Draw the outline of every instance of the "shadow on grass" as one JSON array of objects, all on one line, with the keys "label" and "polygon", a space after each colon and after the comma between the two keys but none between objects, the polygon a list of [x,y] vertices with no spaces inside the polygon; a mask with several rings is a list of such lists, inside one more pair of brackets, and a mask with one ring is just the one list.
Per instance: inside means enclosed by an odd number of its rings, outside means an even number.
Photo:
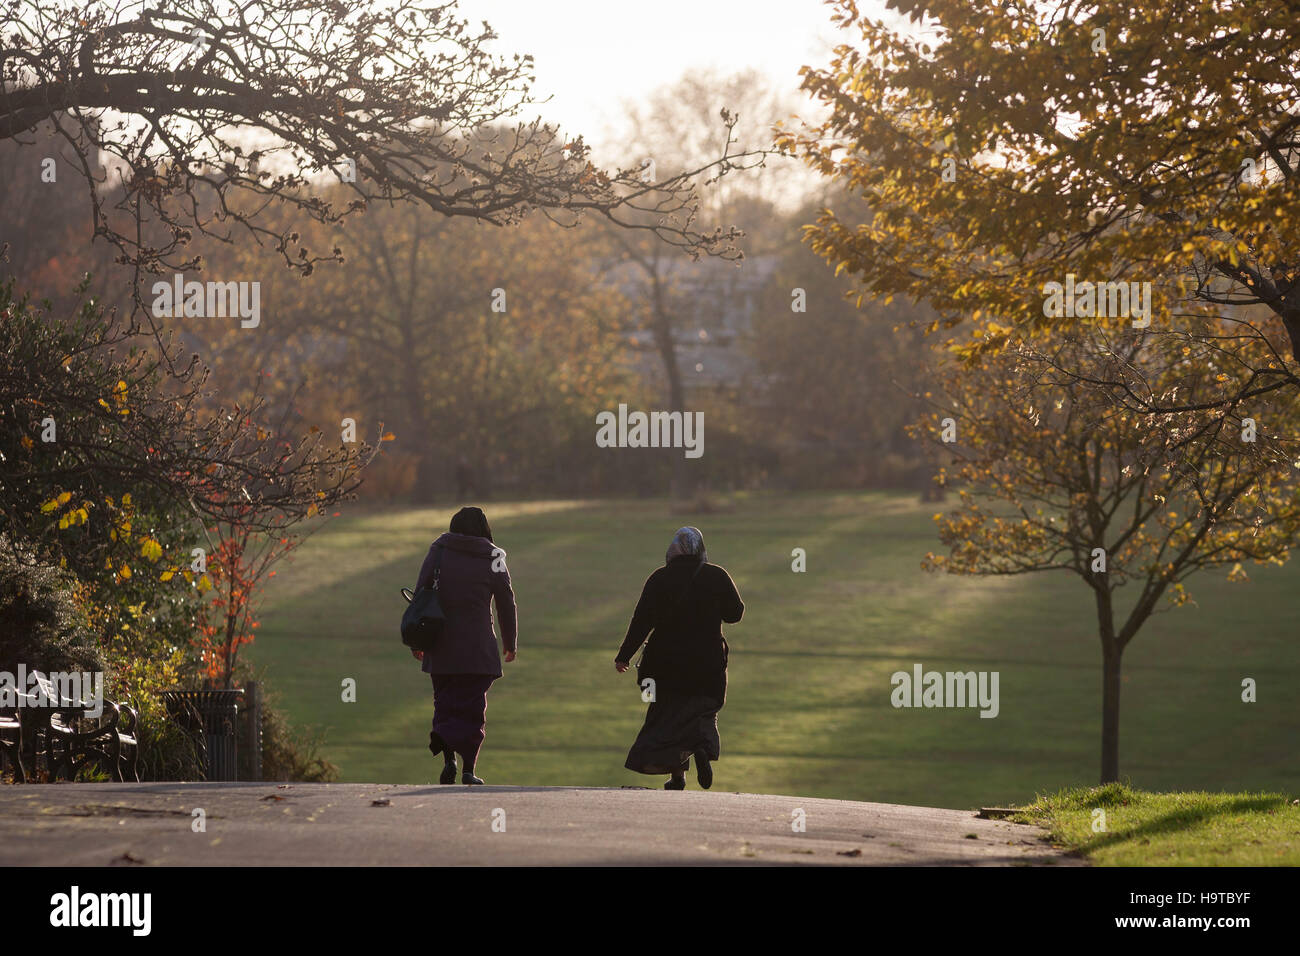
[{"label": "shadow on grass", "polygon": [[1196,825],[1207,823],[1219,817],[1265,811],[1283,806],[1284,801],[1278,797],[1254,797],[1237,799],[1207,808],[1185,808],[1170,812],[1130,829],[1117,833],[1107,833],[1085,843],[1079,849],[1083,852],[1091,852],[1132,843],[1139,840],[1184,831]]}]

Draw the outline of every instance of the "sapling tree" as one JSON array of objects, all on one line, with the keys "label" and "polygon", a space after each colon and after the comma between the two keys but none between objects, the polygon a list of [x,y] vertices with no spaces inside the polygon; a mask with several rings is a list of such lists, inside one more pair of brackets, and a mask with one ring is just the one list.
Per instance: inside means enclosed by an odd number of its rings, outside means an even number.
[{"label": "sapling tree", "polygon": [[261,587],[277,574],[276,565],[301,543],[302,535],[293,529],[281,534],[256,530],[252,523],[242,519],[251,515],[252,509],[245,507],[238,510],[233,519],[205,529],[204,536],[208,546],[200,589],[207,597],[196,607],[196,627],[192,645],[198,655],[200,668],[208,681],[220,688],[231,689],[241,646],[251,642],[260,623],[257,616]]},{"label": "sapling tree", "polygon": [[[1185,581],[1197,572],[1225,568],[1229,580],[1244,580],[1246,563],[1283,563],[1300,532],[1299,410],[1291,403],[1236,403],[1211,409],[1154,415],[1117,405],[1105,384],[1118,364],[1130,375],[1144,375],[1150,394],[1174,401],[1186,375],[1182,353],[1168,335],[1109,336],[1095,333],[1066,338],[1050,358],[1033,349],[1013,349],[986,357],[978,366],[949,369],[942,396],[921,428],[954,456],[954,471],[938,476],[960,492],[957,508],[935,516],[946,553],[927,555],[925,567],[957,574],[1008,575],[1059,570],[1076,576],[1092,593],[1102,657],[1101,782],[1118,780],[1121,665],[1123,653],[1154,613],[1189,602]],[[1061,365],[1085,372],[1085,378],[1060,373]],[[1259,356],[1237,354],[1243,364]],[[1238,349],[1258,347],[1249,338]]]}]

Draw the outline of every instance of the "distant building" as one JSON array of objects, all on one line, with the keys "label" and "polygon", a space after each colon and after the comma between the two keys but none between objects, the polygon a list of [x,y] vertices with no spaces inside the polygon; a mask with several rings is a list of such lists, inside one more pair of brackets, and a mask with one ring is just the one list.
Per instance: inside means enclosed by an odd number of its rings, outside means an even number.
[{"label": "distant building", "polygon": [[[655,263],[672,319],[677,357],[685,390],[740,386],[754,370],[754,363],[742,344],[752,328],[763,291],[779,264],[776,256],[758,256],[744,259],[740,265],[717,259],[690,260],[686,255],[669,255]],[[629,366],[651,381],[662,382],[665,373],[652,330],[643,327],[628,333]],[[610,282],[646,312],[652,307],[652,280],[645,270],[635,263],[624,263],[610,273]]]}]

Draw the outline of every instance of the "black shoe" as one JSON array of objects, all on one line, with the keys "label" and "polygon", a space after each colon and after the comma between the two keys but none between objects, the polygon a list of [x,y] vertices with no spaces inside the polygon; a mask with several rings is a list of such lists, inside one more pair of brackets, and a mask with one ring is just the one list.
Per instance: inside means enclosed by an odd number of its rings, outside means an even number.
[{"label": "black shoe", "polygon": [[696,752],[694,755],[698,782],[703,789],[710,789],[713,781],[713,772],[709,758],[702,752]]},{"label": "black shoe", "polygon": [[454,761],[445,765],[440,775],[439,784],[446,785],[454,784],[456,780],[457,767]]},{"label": "black shoe", "polygon": [[684,777],[677,776],[672,778],[664,784],[664,790],[670,790],[680,791],[686,789],[686,782]]},{"label": "black shoe", "polygon": [[465,785],[484,785],[485,781],[470,772],[466,772],[462,774],[462,783]]}]

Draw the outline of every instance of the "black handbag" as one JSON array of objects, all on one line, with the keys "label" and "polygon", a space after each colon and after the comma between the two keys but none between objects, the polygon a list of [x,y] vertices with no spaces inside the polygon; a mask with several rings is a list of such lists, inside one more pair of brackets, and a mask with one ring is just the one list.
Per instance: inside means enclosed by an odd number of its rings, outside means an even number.
[{"label": "black handbag", "polygon": [[446,618],[440,602],[438,589],[443,548],[439,547],[435,553],[434,576],[432,585],[418,589],[412,594],[409,589],[402,587],[401,591],[408,603],[401,620],[401,635],[403,646],[426,653],[432,651],[445,628]]}]

